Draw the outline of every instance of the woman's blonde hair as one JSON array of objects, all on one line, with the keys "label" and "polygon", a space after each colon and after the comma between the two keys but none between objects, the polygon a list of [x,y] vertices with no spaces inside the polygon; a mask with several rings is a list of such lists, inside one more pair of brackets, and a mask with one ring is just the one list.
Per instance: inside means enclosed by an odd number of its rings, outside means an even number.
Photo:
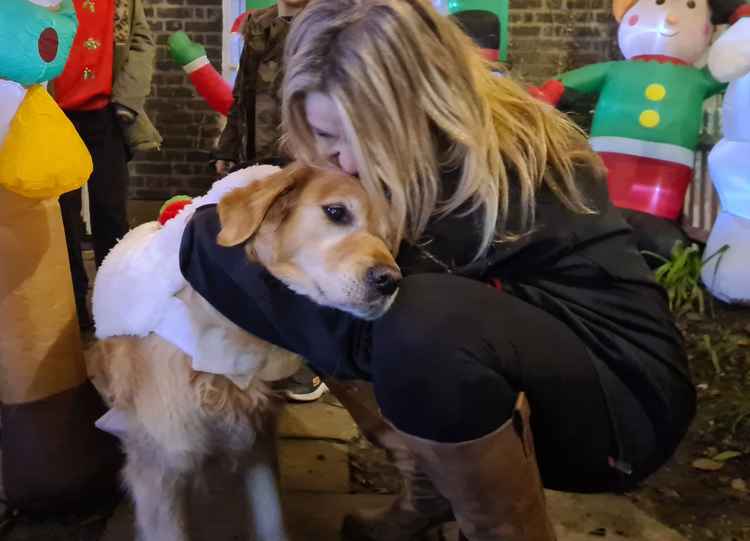
[{"label": "woman's blonde hair", "polygon": [[[565,206],[580,213],[590,212],[575,181],[577,165],[599,163],[589,148],[584,133],[554,109],[537,101],[507,76],[498,76],[467,35],[450,19],[438,14],[426,0],[320,0],[312,2],[297,18],[286,41],[282,115],[287,149],[300,161],[321,165],[328,157],[318,155],[315,138],[305,114],[305,96],[313,91],[329,95],[341,115],[345,135],[352,145],[361,181],[375,202],[389,207],[397,246],[401,239],[417,242],[431,217],[458,211],[467,213],[482,209],[484,218],[480,257],[494,240],[506,240],[533,227],[536,191],[544,184],[553,191]],[[508,230],[511,181],[517,184],[520,200],[518,231]],[[459,182],[452,193],[441,193],[441,171],[460,170]]]}]

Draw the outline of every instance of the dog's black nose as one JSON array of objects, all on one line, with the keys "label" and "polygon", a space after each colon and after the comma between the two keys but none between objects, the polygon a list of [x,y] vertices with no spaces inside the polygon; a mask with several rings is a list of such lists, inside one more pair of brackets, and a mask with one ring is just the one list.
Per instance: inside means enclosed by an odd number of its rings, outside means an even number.
[{"label": "dog's black nose", "polygon": [[381,294],[386,296],[394,293],[398,287],[402,278],[401,272],[396,268],[384,265],[377,265],[367,270],[367,283]]}]

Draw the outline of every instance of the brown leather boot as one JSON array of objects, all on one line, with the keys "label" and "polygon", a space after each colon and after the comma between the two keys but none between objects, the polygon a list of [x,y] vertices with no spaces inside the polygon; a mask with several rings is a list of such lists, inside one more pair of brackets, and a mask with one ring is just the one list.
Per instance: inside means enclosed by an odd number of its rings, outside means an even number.
[{"label": "brown leather boot", "polygon": [[537,464],[529,421],[530,411],[525,395],[521,393],[518,398],[512,418],[494,432],[475,440],[457,443],[441,443],[412,436],[399,431],[410,449],[417,457],[419,466],[427,473],[438,488],[450,501],[463,536],[470,541],[556,541],[556,535],[546,512],[545,499]]},{"label": "brown leather boot", "polygon": [[380,415],[371,384],[361,381],[343,383],[335,380],[327,379],[326,383],[330,390],[347,409],[370,442],[387,451],[389,457],[402,475],[403,483],[402,491],[393,503],[386,508],[358,510],[344,518],[342,526],[342,538],[346,541],[420,541],[426,532],[437,525],[454,520],[450,504],[437,490],[426,474],[418,469],[415,458],[397,431]]}]

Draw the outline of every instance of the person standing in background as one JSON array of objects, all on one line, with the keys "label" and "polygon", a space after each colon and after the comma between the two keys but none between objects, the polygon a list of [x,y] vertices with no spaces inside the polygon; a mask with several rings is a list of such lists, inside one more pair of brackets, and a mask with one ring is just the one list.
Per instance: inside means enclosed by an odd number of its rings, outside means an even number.
[{"label": "person standing in background", "polygon": [[[306,6],[309,0],[281,0],[275,6],[249,12],[242,30],[244,42],[237,78],[233,89],[234,101],[214,155],[216,172],[223,175],[234,168],[247,166],[256,163],[284,166],[290,160],[281,152],[281,102],[280,89],[283,78],[283,54],[285,41],[293,18]],[[292,401],[305,402],[317,400],[326,392],[327,387],[316,374],[304,365],[297,373],[276,385]]]},{"label": "person standing in background", "polygon": [[[84,141],[93,159],[94,169],[88,183],[95,257],[97,268],[114,244],[128,231],[127,200],[129,177],[127,164],[135,151],[159,149],[162,139],[144,112],[145,99],[150,92],[155,53],[155,43],[144,12],[143,0],[74,0],[79,27],[65,71],[49,86],[58,104],[72,122]],[[61,195],[60,200],[75,294],[79,324],[82,330],[89,330],[94,326],[86,304],[88,282],[81,251],[82,229],[81,211],[82,207],[81,189]]]},{"label": "person standing in background", "polygon": [[244,42],[237,78],[234,87],[234,103],[227,120],[227,124],[220,138],[214,154],[215,166],[218,173],[223,174],[236,165],[248,165],[252,163],[260,163],[282,165],[288,161],[280,149],[281,125],[281,105],[280,88],[283,77],[282,61],[285,41],[290,27],[292,18],[304,8],[309,0],[281,0],[275,6],[250,12],[246,20],[242,31]]}]

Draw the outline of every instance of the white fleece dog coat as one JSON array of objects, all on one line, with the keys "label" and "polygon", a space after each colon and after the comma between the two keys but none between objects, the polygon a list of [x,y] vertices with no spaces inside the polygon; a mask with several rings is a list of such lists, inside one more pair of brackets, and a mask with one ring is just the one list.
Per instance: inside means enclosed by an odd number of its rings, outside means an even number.
[{"label": "white fleece dog coat", "polygon": [[[108,254],[97,272],[93,293],[93,314],[98,339],[127,335],[146,336],[153,332],[182,350],[193,358],[193,370],[224,375],[232,380],[238,387],[245,389],[262,366],[258,366],[257,358],[247,354],[240,345],[233,346],[230,334],[217,335],[217,328],[206,329],[197,328],[184,303],[176,296],[187,284],[180,271],[179,254],[181,239],[186,225],[198,207],[217,203],[228,192],[265,178],[280,170],[277,166],[260,165],[239,170],[216,182],[204,196],[196,198],[163,226],[157,221],[145,223],[129,231]],[[119,436],[127,429],[128,421],[123,411],[111,410],[96,422],[99,428]],[[213,341],[220,354],[203,356],[196,355],[198,338]],[[287,372],[294,373],[290,367]]]}]

